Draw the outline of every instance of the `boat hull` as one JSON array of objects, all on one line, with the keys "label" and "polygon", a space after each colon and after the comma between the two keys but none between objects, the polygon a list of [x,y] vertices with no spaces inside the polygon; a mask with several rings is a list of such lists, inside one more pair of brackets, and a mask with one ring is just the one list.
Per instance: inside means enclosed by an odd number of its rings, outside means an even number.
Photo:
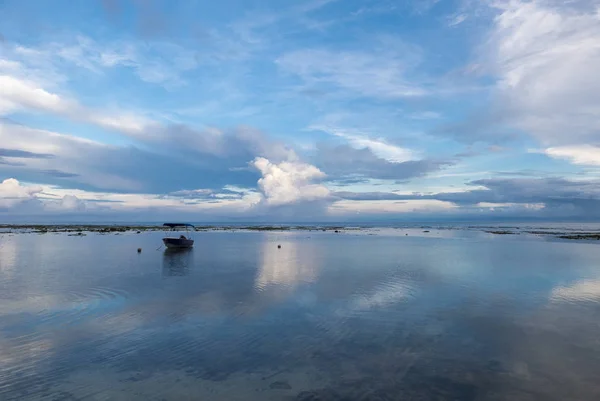
[{"label": "boat hull", "polygon": [[185,248],[189,248],[193,247],[194,242],[195,241],[191,239],[171,238],[163,238],[163,242],[166,247],[169,248],[175,248],[180,249]]}]

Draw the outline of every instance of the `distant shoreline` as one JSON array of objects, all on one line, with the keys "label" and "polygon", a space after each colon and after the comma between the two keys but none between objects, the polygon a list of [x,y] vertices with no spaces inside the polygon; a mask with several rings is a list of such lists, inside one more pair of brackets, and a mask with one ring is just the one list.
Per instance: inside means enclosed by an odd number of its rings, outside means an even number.
[{"label": "distant shoreline", "polygon": [[[114,233],[127,232],[162,231],[168,231],[168,228],[161,225],[127,225],[111,224],[112,225],[93,224],[0,224],[0,233],[32,233],[63,232],[67,233],[80,232]],[[301,231],[328,231],[351,230],[359,230],[362,228],[356,227],[332,226],[298,226],[276,225],[256,225],[240,226],[218,225],[200,225],[195,227],[195,231]]]},{"label": "distant shoreline", "polygon": [[[465,226],[443,225],[416,225],[412,227],[370,227],[334,225],[241,225],[197,225],[194,230],[198,232],[219,231],[237,232],[241,231],[278,232],[302,231],[311,232],[331,232],[335,233],[348,232],[363,232],[381,229],[394,230],[417,230],[424,234],[428,233],[432,230],[471,230],[493,235],[530,235],[563,239],[569,240],[600,241],[600,230],[566,229],[559,230],[551,227],[541,227],[534,229],[530,227],[504,226]],[[21,234],[34,233],[38,234],[55,233],[66,233],[70,235],[86,235],[83,233],[115,234],[122,233],[137,233],[159,231],[168,231],[168,228],[158,225],[95,224],[0,224],[0,234]]]}]

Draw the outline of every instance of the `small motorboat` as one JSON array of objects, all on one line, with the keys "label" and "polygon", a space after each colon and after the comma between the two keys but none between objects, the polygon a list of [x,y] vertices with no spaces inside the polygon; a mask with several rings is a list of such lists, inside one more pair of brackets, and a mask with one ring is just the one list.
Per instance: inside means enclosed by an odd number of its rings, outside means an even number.
[{"label": "small motorboat", "polygon": [[163,239],[163,243],[167,248],[182,249],[189,248],[193,247],[194,241],[191,237],[190,232],[190,228],[192,231],[196,229],[193,225],[184,223],[164,223],[163,226],[171,229],[171,232],[178,231],[185,229],[187,235],[182,234],[178,236],[168,236]]}]

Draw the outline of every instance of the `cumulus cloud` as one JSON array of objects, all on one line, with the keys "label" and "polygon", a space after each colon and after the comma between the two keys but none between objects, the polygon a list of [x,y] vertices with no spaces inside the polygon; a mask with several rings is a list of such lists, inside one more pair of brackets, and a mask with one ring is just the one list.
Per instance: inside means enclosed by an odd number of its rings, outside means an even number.
[{"label": "cumulus cloud", "polygon": [[[88,124],[126,136],[133,145],[109,145],[64,134],[31,128],[4,120],[0,122],[0,174],[21,177],[25,180],[88,190],[119,191],[134,193],[154,193],[160,196],[181,191],[174,196],[190,199],[202,197],[209,200],[241,197],[240,193],[222,191],[223,186],[235,185],[245,188],[256,186],[260,175],[246,166],[257,157],[263,157],[276,164],[286,161],[292,163],[299,159],[293,149],[255,129],[243,126],[231,129],[219,129],[211,127],[198,128],[185,124],[166,122],[119,110],[102,110],[86,106],[73,97],[63,94],[36,74],[30,74],[32,60],[45,61],[52,67],[58,57],[87,70],[94,71],[99,67],[132,66],[135,50],[116,52],[105,51],[99,54],[92,40],[78,36],[76,44],[55,49],[58,55],[50,55],[48,49],[40,50],[16,46],[11,47],[12,55],[19,55],[27,67],[25,75],[19,71],[20,62],[5,61],[0,67],[0,85],[4,90],[0,94],[0,116],[24,111],[44,113]],[[188,61],[174,49],[174,63],[184,65]],[[214,193],[201,193],[194,189],[201,186]]]},{"label": "cumulus cloud", "polygon": [[[355,48],[331,42],[331,47],[286,49],[276,62],[286,87],[301,82],[300,93],[326,94],[338,110],[366,109],[346,126],[365,127],[368,121],[395,138],[381,136],[376,129],[339,129],[333,121],[310,128],[328,133],[324,143],[304,146],[299,152],[251,127],[219,128],[201,125],[206,121],[222,120],[225,114],[190,115],[131,111],[102,105],[131,90],[165,94],[166,100],[189,101],[197,88],[168,97],[174,89],[185,91],[189,73],[200,66],[228,61],[250,54],[244,47],[267,50],[267,36],[287,23],[304,24],[293,20],[326,6],[328,0],[311,2],[315,8],[292,7],[286,12],[248,18],[226,26],[230,36],[225,38],[215,31],[206,32],[207,42],[232,43],[218,56],[200,44],[192,50],[155,38],[147,42],[133,39],[101,41],[73,33],[68,39],[43,36],[44,43],[36,44],[33,34],[27,46],[5,42],[0,50],[0,115],[27,122],[47,123],[98,137],[98,131],[114,133],[109,144],[9,122],[8,118],[0,120],[0,176],[52,186],[51,196],[35,191],[35,186],[5,181],[4,208],[41,202],[47,211],[90,211],[103,202],[112,210],[129,211],[172,209],[189,212],[221,209],[233,214],[235,208],[251,213],[293,206],[296,213],[309,203],[325,205],[337,213],[400,213],[418,210],[432,213],[472,209],[514,210],[528,208],[537,213],[598,214],[598,183],[592,180],[540,179],[494,179],[469,182],[471,190],[452,192],[444,182],[428,189],[446,192],[419,194],[330,192],[326,184],[346,185],[379,180],[401,184],[459,162],[431,159],[419,153],[446,151],[420,133],[411,134],[411,150],[396,139],[416,126],[432,126],[443,111],[445,120],[462,113],[466,106],[450,110],[429,94],[441,92],[431,82],[443,83],[445,78],[433,78],[446,63],[427,65],[424,50],[389,36],[369,37]],[[600,22],[596,1],[498,0],[481,7],[494,14],[478,53],[477,67],[460,70],[488,74],[482,81],[491,82],[491,111],[476,122],[482,130],[531,134],[543,154],[582,166],[600,166],[600,86],[594,76],[600,68]],[[75,93],[91,87],[88,79],[112,85],[128,81],[121,91],[98,92],[100,99],[86,101]],[[468,8],[478,2],[467,0],[447,22],[454,26],[476,20]],[[244,117],[275,99],[253,93],[263,103],[231,108]],[[193,78],[213,80],[216,69],[207,69],[208,74],[196,74]],[[173,106],[197,110],[205,105],[177,103]],[[332,112],[313,97],[320,113]],[[298,109],[310,114],[311,108],[303,102]],[[368,5],[353,16],[373,11]],[[255,73],[253,65],[249,64],[243,73]],[[408,126],[393,132],[399,121]],[[198,101],[203,102],[213,94],[203,94]],[[180,122],[196,119],[198,126]],[[424,110],[411,114],[397,110]],[[50,115],[41,117],[30,118],[32,113]],[[457,153],[448,140],[450,154]],[[147,83],[163,85],[167,91]]]},{"label": "cumulus cloud", "polygon": [[86,202],[80,199],[76,195],[65,194],[62,198],[58,199],[45,199],[42,201],[44,210],[50,212],[57,212],[61,213],[68,212],[84,212],[87,208]]},{"label": "cumulus cloud", "polygon": [[7,211],[18,214],[29,213],[58,212],[81,212],[85,210],[86,206],[85,202],[74,195],[70,194],[66,194],[57,197],[54,193],[46,192],[49,189],[37,184],[24,184],[13,178],[8,178],[0,183],[0,211]]},{"label": "cumulus cloud", "polygon": [[[34,83],[9,76],[0,77],[9,89],[1,95],[11,107],[3,111],[9,113],[20,109],[40,111],[92,124],[121,133],[139,142],[143,147],[108,145],[72,136],[34,129],[15,124],[0,123],[0,138],[3,145],[2,155],[17,162],[0,167],[0,172],[18,174],[33,181],[40,181],[68,187],[92,190],[116,190],[141,193],[150,191],[159,194],[171,193],[174,197],[215,201],[243,197],[239,192],[214,190],[231,184],[249,187],[258,184],[264,193],[264,205],[280,205],[323,198],[329,191],[323,186],[311,183],[320,173],[316,168],[300,162],[295,152],[280,142],[269,139],[260,131],[247,127],[225,130],[213,128],[198,129],[184,124],[166,124],[133,115],[95,110],[84,106],[75,101],[45,90]],[[59,207],[70,209],[82,207],[72,198],[66,197]],[[262,173],[262,177],[244,166],[254,159],[253,166]],[[206,183],[206,191],[192,189]],[[166,175],[172,179],[163,180]],[[139,165],[147,166],[140,170]]]},{"label": "cumulus cloud", "polygon": [[85,209],[85,203],[74,195],[65,195],[62,199],[60,203],[61,208],[69,210],[80,210]]},{"label": "cumulus cloud", "polygon": [[30,186],[21,184],[19,181],[13,178],[4,179],[0,184],[0,207],[5,208],[13,207],[23,202],[30,200],[35,199],[36,195],[42,192],[42,186]]},{"label": "cumulus cloud", "polygon": [[329,198],[329,191],[325,186],[314,182],[325,179],[325,174],[314,166],[304,163],[296,161],[286,161],[279,163],[273,163],[266,158],[258,157],[251,163],[263,175],[258,181],[258,185],[264,197],[264,202],[268,205],[277,206],[309,201],[317,201]]}]

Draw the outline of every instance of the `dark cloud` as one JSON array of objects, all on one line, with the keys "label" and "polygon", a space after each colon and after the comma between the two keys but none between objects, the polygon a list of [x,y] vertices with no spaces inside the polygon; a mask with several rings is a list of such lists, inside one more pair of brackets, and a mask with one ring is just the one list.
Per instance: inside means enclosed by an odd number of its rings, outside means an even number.
[{"label": "dark cloud", "polygon": [[444,166],[451,164],[450,162],[429,160],[408,161],[399,163],[391,162],[378,157],[369,148],[356,149],[346,145],[341,145],[332,147],[321,144],[318,149],[315,164],[320,168],[332,179],[359,179],[363,178],[386,179],[400,181],[404,181],[412,178],[424,176],[428,173],[440,170]]},{"label": "dark cloud", "polygon": [[69,173],[58,170],[52,169],[49,169],[45,170],[40,170],[40,173],[50,176],[58,178],[69,178],[78,177],[79,175],[80,174]]},{"label": "dark cloud", "polygon": [[[337,192],[332,195],[342,199],[353,200],[436,200],[450,202],[462,207],[454,212],[457,216],[481,203],[514,204],[503,213],[511,213],[511,209],[517,210],[520,216],[600,218],[600,180],[574,181],[562,178],[494,178],[472,181],[471,185],[485,188],[459,192],[446,192],[435,194],[420,194],[404,195],[386,192],[368,192],[364,193],[346,192]],[[532,204],[543,204],[545,208],[527,208]]]},{"label": "dark cloud", "polygon": [[157,147],[164,151],[171,150],[178,153],[181,157],[203,155],[213,155],[221,159],[234,158],[242,159],[245,161],[240,165],[244,165],[255,157],[264,157],[275,162],[279,162],[288,159],[293,150],[282,143],[272,140],[259,130],[243,126],[227,130],[211,129],[199,130],[184,124],[173,124],[168,126],[158,125],[148,128],[148,138],[141,138],[150,145]]},{"label": "dark cloud", "polygon": [[494,178],[474,181],[470,185],[482,186],[486,188],[466,192],[444,193],[431,196],[436,199],[448,201],[460,204],[476,204],[480,202],[501,203],[543,203],[547,205],[565,205],[586,204],[590,202],[600,202],[600,181],[572,181],[562,178]]},{"label": "dark cloud", "polygon": [[114,146],[79,140],[65,135],[53,136],[44,131],[36,130],[16,124],[3,124],[4,135],[25,136],[33,143],[52,145],[59,149],[56,156],[49,158],[41,154],[35,154],[24,149],[4,151],[8,154],[42,158],[43,163],[29,164],[25,159],[22,165],[0,163],[0,177],[16,177],[24,181],[37,182],[69,188],[96,191],[166,194],[177,191],[203,188],[220,191],[224,186],[255,187],[260,175],[256,170],[246,168],[255,157],[263,156],[274,162],[279,162],[295,156],[294,152],[281,143],[272,140],[257,130],[245,127],[222,131],[218,130],[197,130],[184,125],[158,126],[149,128],[140,139],[138,146]]},{"label": "dark cloud", "polygon": [[397,193],[383,192],[363,192],[359,193],[357,192],[341,191],[339,192],[334,192],[332,195],[339,198],[349,200],[355,200],[359,201],[364,200],[407,200],[411,198],[410,196],[395,194]]},{"label": "dark cloud", "polygon": [[0,165],[11,166],[15,167],[18,166],[24,166],[25,164],[21,162],[17,162],[7,161],[7,160],[0,157]]},{"label": "dark cloud", "polygon": [[255,186],[260,175],[252,171],[231,171],[232,167],[243,166],[252,159],[245,156],[236,157],[237,155],[222,158],[214,155],[191,152],[187,155],[183,154],[164,154],[149,151],[135,147],[113,149],[110,153],[100,149],[89,155],[88,163],[92,164],[96,170],[111,175],[115,175],[139,183],[140,187],[132,189],[126,188],[124,192],[142,192],[162,194],[183,190],[193,190],[198,188],[219,189],[227,185],[250,186]]},{"label": "dark cloud", "polygon": [[537,178],[550,175],[548,174],[550,173],[546,172],[537,170],[525,169],[526,170],[510,171],[501,171],[493,172],[493,175],[498,176],[508,176],[529,177],[537,177]]},{"label": "dark cloud", "polygon": [[460,159],[464,158],[475,157],[481,155],[481,152],[476,151],[472,150],[466,150],[468,151],[461,152],[454,155],[455,158],[459,158]]},{"label": "dark cloud", "polygon": [[[365,178],[343,178],[341,179],[329,180],[330,183],[335,185],[338,186],[349,186],[358,184],[362,184],[369,183],[369,180]],[[378,184],[369,184],[372,185],[380,185]]]},{"label": "dark cloud", "polygon": [[37,153],[21,150],[16,149],[12,149],[0,148],[0,157],[17,158],[31,158],[46,159],[54,157],[54,155],[41,153]]},{"label": "dark cloud", "polygon": [[236,191],[224,188],[219,190],[207,189],[181,190],[169,193],[167,196],[196,201],[201,200],[211,200],[217,202],[222,199],[240,199],[247,193],[244,191]]},{"label": "dark cloud", "polygon": [[21,161],[7,160],[12,158],[31,159],[49,159],[55,156],[49,154],[37,153],[16,149],[0,148],[0,165],[15,167],[23,166],[27,165]]}]

